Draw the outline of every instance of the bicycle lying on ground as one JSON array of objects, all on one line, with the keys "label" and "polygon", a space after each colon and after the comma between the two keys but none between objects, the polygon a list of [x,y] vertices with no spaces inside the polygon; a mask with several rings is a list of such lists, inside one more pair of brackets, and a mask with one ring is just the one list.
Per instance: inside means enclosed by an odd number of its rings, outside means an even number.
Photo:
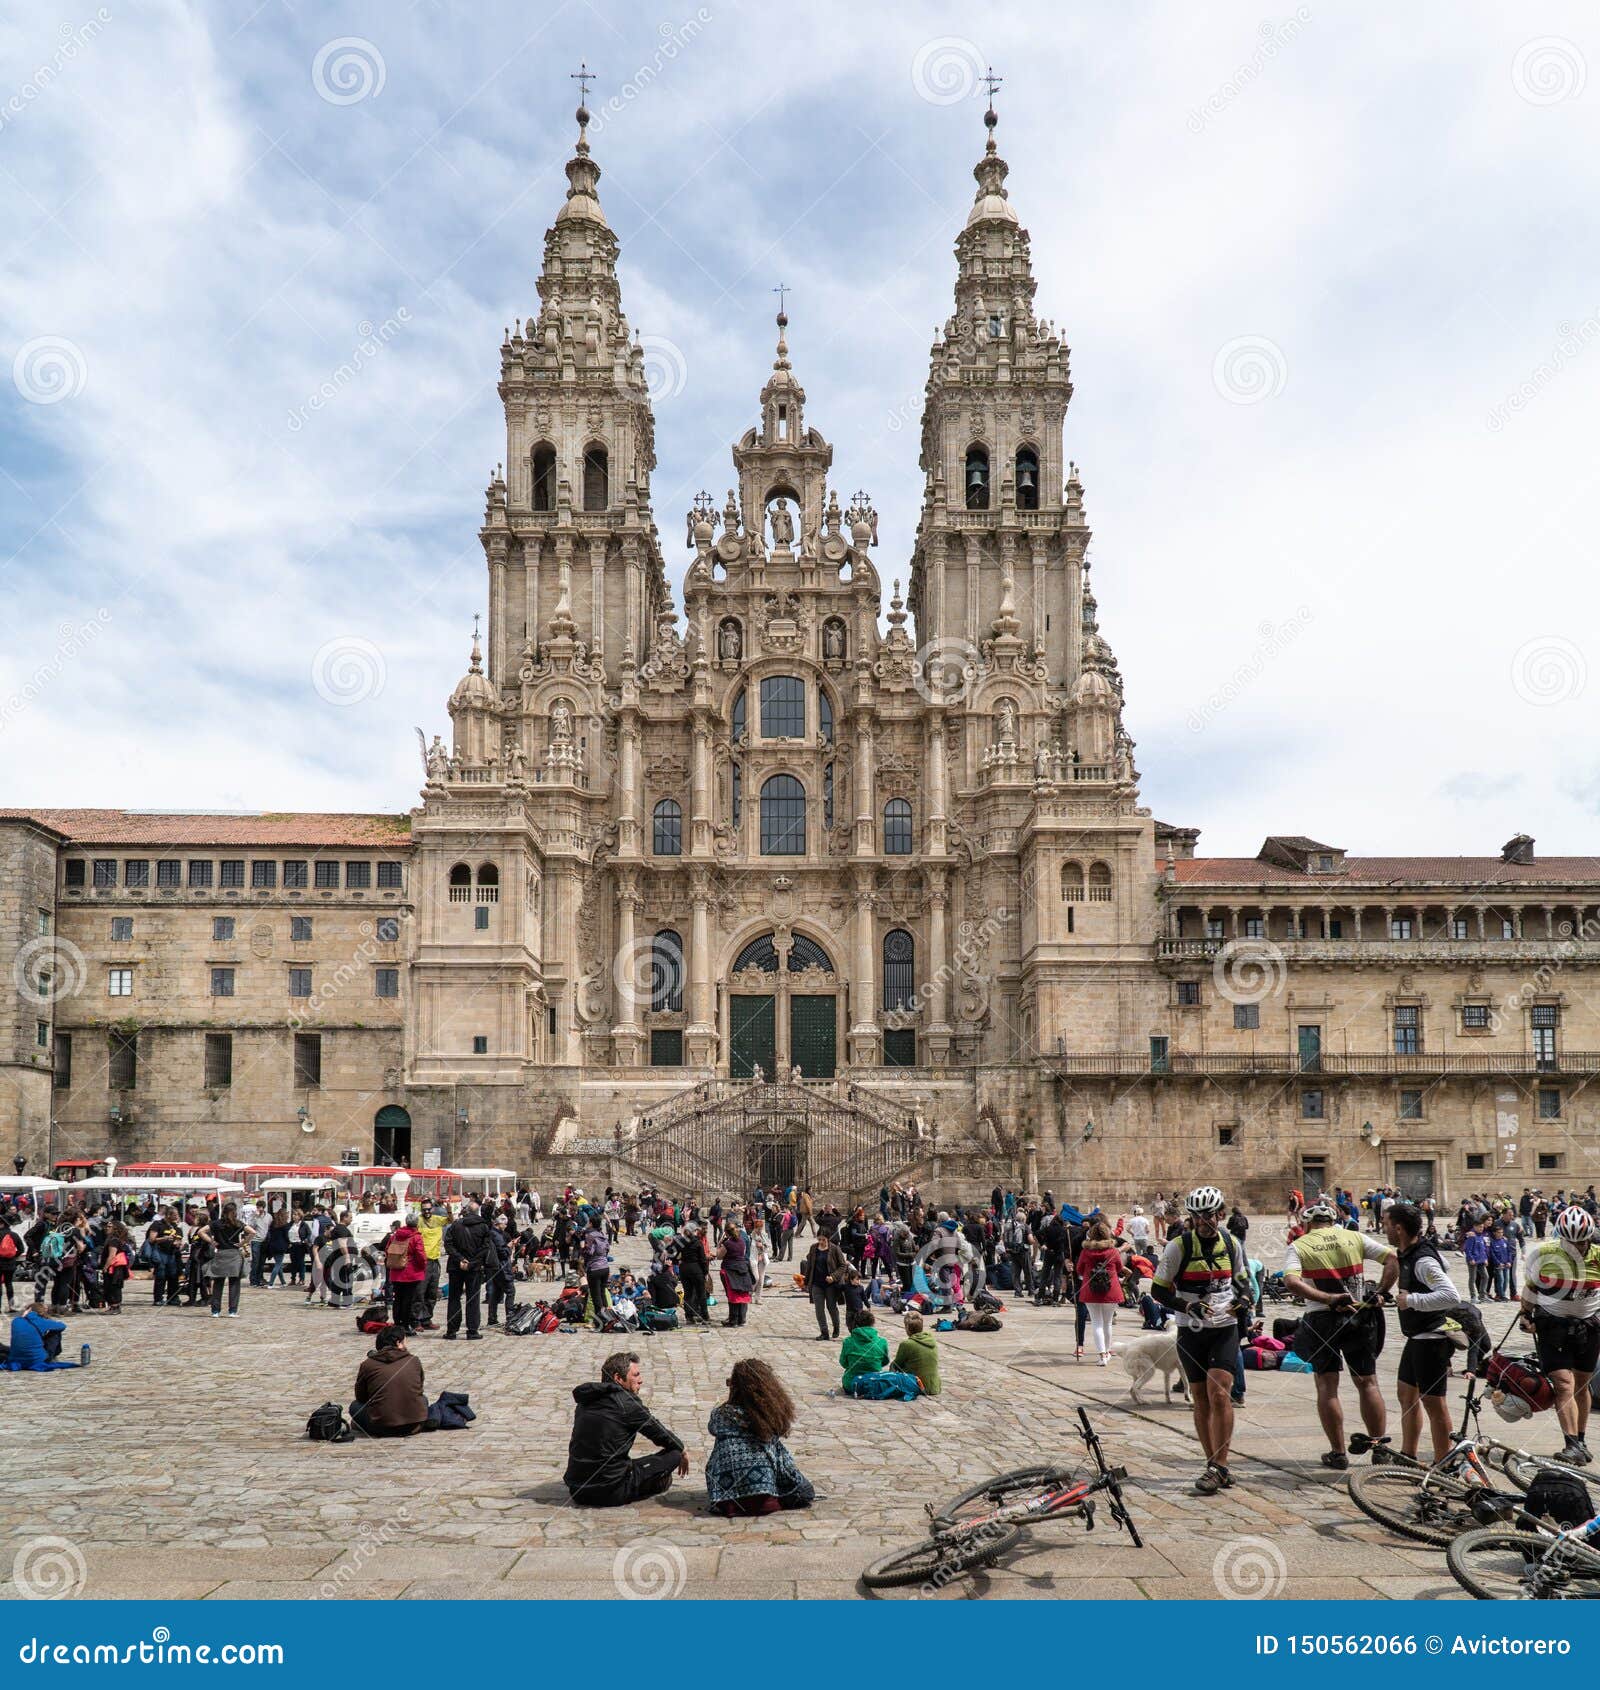
[{"label": "bicycle lying on ground", "polygon": [[[1533,1455],[1482,1433],[1480,1380],[1470,1375],[1460,1429],[1443,1459],[1427,1466],[1396,1454],[1386,1464],[1352,1472],[1347,1485],[1351,1498],[1366,1515],[1401,1535],[1438,1547],[1447,1547],[1462,1534],[1484,1526],[1515,1533],[1535,1525],[1520,1503],[1538,1474],[1548,1470],[1589,1482],[1584,1474],[1549,1457]],[[1516,1488],[1510,1492],[1500,1487],[1497,1476]]]},{"label": "bicycle lying on ground", "polygon": [[960,1494],[937,1511],[927,1504],[933,1535],[923,1543],[892,1552],[870,1563],[860,1576],[869,1590],[919,1584],[939,1588],[980,1565],[991,1565],[1018,1542],[1027,1528],[1057,1518],[1082,1518],[1087,1530],[1094,1530],[1097,1495],[1104,1493],[1110,1519],[1127,1531],[1134,1546],[1142,1548],[1142,1540],[1122,1496],[1121,1483],[1128,1477],[1126,1468],[1109,1466],[1085,1408],[1078,1408],[1079,1429],[1097,1470],[1090,1478],[1070,1464],[1037,1465],[998,1475]]},{"label": "bicycle lying on ground", "polygon": [[1446,1556],[1450,1572],[1465,1589],[1478,1599],[1600,1600],[1600,1555],[1591,1545],[1600,1534],[1600,1513],[1583,1525],[1561,1532],[1539,1525],[1519,1531],[1493,1525],[1465,1532],[1449,1543]]}]

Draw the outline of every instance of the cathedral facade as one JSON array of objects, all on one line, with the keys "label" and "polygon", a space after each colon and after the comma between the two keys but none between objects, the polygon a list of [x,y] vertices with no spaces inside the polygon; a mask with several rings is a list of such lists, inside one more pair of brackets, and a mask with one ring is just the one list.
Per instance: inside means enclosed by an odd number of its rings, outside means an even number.
[{"label": "cathedral facade", "polygon": [[487,627],[424,759],[420,804],[396,816],[167,816],[30,809],[0,812],[0,940],[11,968],[0,1004],[0,1150],[44,1165],[72,1159],[501,1164],[532,1175],[731,1190],[754,1178],[802,1178],[833,1195],[910,1174],[955,1193],[1020,1182],[1118,1200],[1201,1180],[1274,1200],[1286,1183],[1396,1182],[1445,1194],[1474,1180],[1588,1183],[1596,1122],[1586,1104],[1593,1014],[1578,986],[1600,930],[1600,873],[1586,860],[1542,861],[1522,837],[1488,858],[1359,859],[1300,835],[1269,839],[1255,860],[1198,858],[1195,830],[1159,824],[1142,804],[1119,666],[1097,623],[1082,482],[1065,453],[1070,353],[1036,306],[1029,242],[1008,194],[991,111],[973,204],[956,241],[955,308],[932,345],[920,441],[925,490],[914,545],[885,579],[871,498],[841,493],[828,440],[810,418],[783,311],[755,422],[732,447],[732,487],[683,513],[689,570],[674,605],[651,496],[655,428],[642,351],[625,315],[583,111],[565,200],[545,240],[537,315],[509,331],[499,354],[507,454],[486,495]]}]

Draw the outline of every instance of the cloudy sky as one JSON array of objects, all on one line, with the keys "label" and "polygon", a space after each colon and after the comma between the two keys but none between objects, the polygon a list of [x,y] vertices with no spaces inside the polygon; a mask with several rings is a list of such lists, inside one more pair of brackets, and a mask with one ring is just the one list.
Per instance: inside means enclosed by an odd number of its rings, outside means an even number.
[{"label": "cloudy sky", "polygon": [[[774,282],[791,285],[791,349],[843,489],[868,488],[883,516],[879,571],[904,578],[918,499],[917,424],[931,332],[950,310],[953,255],[983,137],[978,71],[1002,72],[1000,143],[1040,279],[1038,306],[1070,340],[1076,393],[1066,429],[1086,484],[1103,628],[1122,660],[1146,800],[1163,819],[1202,827],[1206,852],[1252,854],[1265,832],[1306,832],[1359,852],[1487,852],[1521,829],[1550,851],[1588,853],[1600,832],[1597,396],[1600,365],[1600,21],[1570,3],[1378,5],[845,6],[349,3],[84,4],[10,8],[0,27],[0,548],[0,804],[402,810],[420,784],[413,724],[439,732],[486,590],[477,531],[486,476],[504,451],[495,386],[502,326],[533,308],[542,234],[562,199],[578,61],[594,67],[602,203],[622,242],[624,308],[659,352],[657,516],[676,578],[684,508],[701,486],[720,493],[771,357]],[[358,373],[313,408],[311,398],[349,362]]]}]

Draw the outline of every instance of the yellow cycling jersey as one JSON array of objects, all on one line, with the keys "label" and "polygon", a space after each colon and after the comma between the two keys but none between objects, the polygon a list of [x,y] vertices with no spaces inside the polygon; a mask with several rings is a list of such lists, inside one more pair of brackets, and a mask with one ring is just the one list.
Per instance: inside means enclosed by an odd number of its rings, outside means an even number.
[{"label": "yellow cycling jersey", "polygon": [[1368,1260],[1386,1261],[1395,1254],[1390,1247],[1351,1229],[1337,1226],[1317,1226],[1289,1244],[1286,1252],[1284,1272],[1304,1279],[1318,1290],[1330,1294],[1354,1291],[1362,1277],[1364,1263]]},{"label": "yellow cycling jersey", "polygon": [[1536,1308],[1545,1313],[1575,1320],[1600,1317],[1600,1242],[1580,1248],[1557,1237],[1537,1241],[1529,1252],[1525,1264],[1524,1284]]}]

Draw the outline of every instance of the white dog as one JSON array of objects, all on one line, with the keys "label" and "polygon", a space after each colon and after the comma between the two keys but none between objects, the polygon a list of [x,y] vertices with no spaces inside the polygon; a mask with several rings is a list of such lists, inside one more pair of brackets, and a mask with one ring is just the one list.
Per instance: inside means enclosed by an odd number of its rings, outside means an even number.
[{"label": "white dog", "polygon": [[1187,1401],[1190,1393],[1177,1356],[1176,1331],[1147,1333],[1126,1343],[1119,1357],[1130,1375],[1130,1397],[1136,1403],[1141,1402],[1140,1389],[1156,1372],[1163,1374],[1166,1400],[1171,1403],[1174,1377],[1178,1383],[1182,1395]]}]

